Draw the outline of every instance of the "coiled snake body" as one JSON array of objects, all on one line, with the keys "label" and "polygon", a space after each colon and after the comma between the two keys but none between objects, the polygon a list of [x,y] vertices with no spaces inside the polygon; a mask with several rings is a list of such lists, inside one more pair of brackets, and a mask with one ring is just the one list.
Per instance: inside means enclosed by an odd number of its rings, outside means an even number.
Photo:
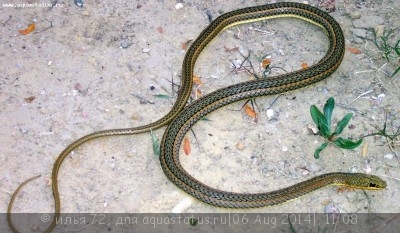
[{"label": "coiled snake body", "polygon": [[[298,197],[317,189],[330,184],[351,186],[356,188],[371,189],[382,189],[386,187],[386,182],[374,175],[345,173],[330,173],[321,175],[286,188],[266,193],[246,194],[227,192],[211,188],[195,179],[184,170],[179,161],[179,149],[184,136],[191,126],[207,114],[223,106],[233,102],[254,97],[277,94],[293,90],[313,84],[330,76],[339,66],[344,55],[344,39],[342,31],[338,23],[328,14],[314,7],[308,5],[296,3],[277,3],[273,4],[244,8],[226,13],[218,17],[206,28],[200,34],[187,51],[183,62],[181,87],[176,101],[170,112],[158,121],[141,127],[122,129],[114,129],[95,132],[78,139],[63,150],[55,162],[52,172],[52,189],[55,202],[55,216],[51,224],[44,232],[51,232],[56,226],[56,220],[60,214],[60,202],[58,188],[58,172],[63,161],[70,152],[85,142],[100,137],[119,135],[131,135],[149,131],[169,124],[162,139],[160,160],[162,169],[168,178],[181,189],[200,200],[212,205],[224,207],[239,208],[244,208],[268,206],[278,204]],[[236,84],[218,90],[197,100],[185,108],[193,83],[193,69],[196,59],[209,42],[223,30],[234,25],[279,17],[295,17],[312,23],[324,29],[329,39],[329,48],[325,56],[316,64],[308,68],[278,76]],[[18,232],[11,220],[11,211],[13,203],[19,191],[24,185],[37,177],[34,177],[25,181],[17,188],[12,197],[9,204],[7,215],[10,227],[14,232]]]}]

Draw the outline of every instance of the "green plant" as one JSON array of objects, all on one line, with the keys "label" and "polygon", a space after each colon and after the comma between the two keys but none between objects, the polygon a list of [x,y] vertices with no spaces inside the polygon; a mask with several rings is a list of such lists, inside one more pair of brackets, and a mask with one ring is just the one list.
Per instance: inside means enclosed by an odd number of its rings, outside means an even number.
[{"label": "green plant", "polygon": [[161,152],[161,148],[159,140],[154,134],[152,130],[150,132],[152,142],[153,152],[156,157],[160,157]]},{"label": "green plant", "polygon": [[[389,41],[390,37],[394,36],[396,30],[394,29],[390,29],[392,30],[385,30],[381,36],[378,39],[376,34],[374,31],[374,43],[377,47],[379,49],[382,51],[384,57],[387,61],[396,60],[400,63],[400,39],[392,46]],[[400,70],[400,64],[392,74],[391,77],[395,76]]]},{"label": "green plant", "polygon": [[380,136],[386,138],[387,143],[386,143],[395,156],[398,162],[400,163],[400,160],[396,153],[394,148],[399,145],[400,145],[400,126],[396,125],[395,125],[393,121],[388,123],[388,114],[389,114],[387,109],[385,109],[384,116],[385,114],[385,119],[382,128],[378,127],[379,126],[373,125],[373,126],[377,131],[371,133],[367,135],[363,136],[363,138],[367,137],[371,137]]},{"label": "green plant", "polygon": [[353,141],[349,139],[345,139],[337,136],[342,133],[342,132],[349,122],[353,114],[351,113],[346,114],[337,124],[336,128],[332,133],[331,128],[331,122],[332,114],[335,104],[334,100],[331,96],[326,102],[323,109],[323,113],[314,105],[311,106],[310,109],[311,116],[314,122],[317,126],[319,130],[319,134],[327,140],[317,148],[314,154],[314,158],[318,159],[321,151],[327,147],[329,143],[331,143],[340,148],[347,149],[353,149],[357,147],[362,143],[362,139],[356,140],[358,141]]}]

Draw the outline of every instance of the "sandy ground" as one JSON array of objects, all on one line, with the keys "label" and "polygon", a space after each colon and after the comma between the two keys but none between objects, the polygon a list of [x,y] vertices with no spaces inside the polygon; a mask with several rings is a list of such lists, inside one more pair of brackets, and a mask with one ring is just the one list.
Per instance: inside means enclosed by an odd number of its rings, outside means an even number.
[{"label": "sandy ground", "polygon": [[[342,25],[346,40],[346,47],[361,49],[360,55],[346,51],[342,65],[330,78],[315,85],[282,95],[274,102],[277,96],[257,98],[255,108],[259,115],[256,123],[242,111],[243,101],[229,105],[207,116],[210,121],[202,121],[193,127],[193,133],[188,133],[192,149],[190,156],[181,155],[182,164],[193,176],[215,188],[229,191],[253,193],[278,189],[321,174],[335,171],[377,174],[387,181],[388,187],[381,191],[341,190],[336,187],[327,187],[285,204],[252,210],[233,210],[213,207],[192,198],[174,185],[164,176],[157,157],[153,154],[150,134],[98,139],[81,146],[67,157],[61,168],[59,177],[62,211],[67,213],[106,212],[130,213],[135,212],[169,212],[182,201],[189,202],[188,207],[178,210],[189,213],[216,212],[325,212],[332,208],[344,213],[392,213],[400,211],[399,193],[400,185],[399,140],[392,150],[383,137],[367,137],[361,147],[354,150],[340,150],[332,146],[324,150],[319,160],[314,159],[313,152],[324,139],[308,132],[307,125],[313,123],[308,110],[313,103],[321,108],[327,99],[333,95],[337,104],[334,113],[334,124],[350,111],[354,113],[350,128],[345,129],[343,136],[354,138],[376,131],[373,126],[383,127],[386,109],[389,123],[396,127],[400,126],[400,76],[388,77],[396,68],[394,62],[388,64],[371,40],[355,37],[351,30],[356,17],[351,13],[357,12],[362,16],[380,16],[386,29],[400,26],[398,3],[394,1],[336,1],[336,10],[330,14]],[[70,143],[82,136],[98,130],[138,126],[155,121],[167,113],[175,102],[174,98],[156,98],[156,94],[176,96],[171,87],[171,80],[179,84],[182,61],[185,53],[182,44],[195,38],[209,23],[208,15],[214,18],[222,13],[243,7],[265,4],[261,1],[184,1],[181,9],[176,9],[177,1],[114,1],[106,3],[88,0],[81,9],[70,1],[59,1],[56,7],[0,7],[0,172],[0,212],[5,212],[12,193],[23,180],[39,174],[43,175],[23,189],[17,199],[13,212],[53,212],[53,198],[48,184],[53,164],[60,152]],[[260,72],[259,64],[263,57],[270,58],[272,70],[270,76],[301,69],[301,63],[314,64],[323,56],[327,48],[327,41],[324,32],[316,26],[294,19],[278,19],[235,27],[221,33],[202,54],[196,64],[195,73],[202,81],[201,90],[203,95],[227,85],[251,79],[252,75],[242,70],[232,70],[232,63],[239,62],[251,51],[250,58],[256,72]],[[36,27],[33,33],[22,35],[17,31],[27,27],[32,21]],[[157,137],[162,138],[164,128],[154,132]],[[266,113],[269,108],[276,114],[271,118]],[[308,4],[317,5],[318,1],[311,0]],[[237,48],[229,52],[224,48]],[[394,38],[400,38],[397,30]]]}]

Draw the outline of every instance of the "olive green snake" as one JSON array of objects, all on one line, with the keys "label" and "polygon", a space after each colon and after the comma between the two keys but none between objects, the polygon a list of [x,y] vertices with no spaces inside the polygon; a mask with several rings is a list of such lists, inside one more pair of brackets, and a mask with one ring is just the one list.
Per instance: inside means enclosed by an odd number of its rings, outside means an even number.
[{"label": "olive green snake", "polygon": [[[358,188],[376,190],[385,188],[387,183],[377,176],[358,173],[327,173],[282,189],[270,192],[249,194],[226,192],[209,187],[194,178],[184,170],[179,160],[179,152],[181,143],[185,134],[195,123],[209,113],[228,104],[241,100],[266,95],[273,95],[293,90],[313,84],[330,76],[338,67],[343,59],[345,46],[343,33],[338,23],[328,14],[314,7],[305,4],[295,3],[277,3],[245,8],[225,13],[218,17],[207,27],[200,34],[187,51],[182,66],[182,78],[176,102],[170,111],[158,121],[139,127],[98,131],[82,137],[72,143],[63,150],[55,162],[52,172],[52,189],[55,202],[55,216],[51,224],[44,232],[51,232],[56,226],[56,218],[60,216],[61,206],[58,189],[58,173],[63,161],[69,153],[82,144],[90,140],[101,137],[119,135],[131,135],[149,131],[168,125],[162,140],[160,160],[161,166],[166,176],[177,186],[189,194],[206,203],[216,206],[234,208],[249,208],[276,205],[298,197],[327,185],[343,185]],[[329,40],[329,47],[324,57],[317,63],[305,69],[268,78],[253,80],[232,85],[215,91],[197,100],[186,106],[193,84],[193,68],[198,57],[207,44],[223,30],[234,25],[280,17],[292,17],[304,20],[323,28]],[[16,196],[21,188],[37,176],[27,180],[20,185],[14,193],[10,201],[7,214],[9,226],[14,232],[18,232],[11,220],[11,214],[12,206]]]}]

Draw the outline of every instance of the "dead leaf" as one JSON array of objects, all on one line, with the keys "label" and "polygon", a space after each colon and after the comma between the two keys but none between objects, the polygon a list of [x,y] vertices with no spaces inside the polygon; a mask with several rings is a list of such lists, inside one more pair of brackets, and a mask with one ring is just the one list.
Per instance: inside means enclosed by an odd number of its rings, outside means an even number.
[{"label": "dead leaf", "polygon": [[263,61],[262,59],[261,65],[263,69],[264,69],[268,68],[272,61],[271,59],[264,59]]},{"label": "dead leaf", "polygon": [[254,109],[247,104],[244,106],[245,111],[247,115],[254,119],[257,119],[258,115],[254,110]]},{"label": "dead leaf", "polygon": [[52,186],[52,179],[51,178],[47,178],[46,180],[46,184],[49,186]]},{"label": "dead leaf", "polygon": [[164,29],[161,27],[157,27],[157,31],[161,34],[164,33]]},{"label": "dead leaf", "polygon": [[328,11],[328,13],[331,12],[335,11],[336,7],[335,6],[335,0],[325,0],[324,2],[320,3],[320,7],[325,7],[326,11]]},{"label": "dead leaf", "polygon": [[188,40],[184,42],[181,42],[181,45],[182,49],[186,50],[189,44],[192,40]]},{"label": "dead leaf", "polygon": [[362,148],[362,150],[361,153],[362,151],[361,155],[362,157],[366,157],[368,153],[369,143],[367,142],[365,143],[364,144]]},{"label": "dead leaf", "polygon": [[337,193],[343,193],[347,191],[354,191],[354,188],[346,186],[341,186],[343,187],[339,187],[337,190]]},{"label": "dead leaf", "polygon": [[30,103],[37,97],[34,96],[29,96],[31,97],[24,98],[25,102]]},{"label": "dead leaf", "polygon": [[227,48],[229,47],[224,46],[225,51],[228,52],[234,52],[239,50],[239,47]]},{"label": "dead leaf", "polygon": [[191,150],[190,142],[188,138],[189,137],[185,137],[183,143],[183,148],[185,155],[189,156],[188,155],[190,154]]},{"label": "dead leaf", "polygon": [[348,51],[353,54],[361,54],[362,53],[360,49],[351,47],[347,48]]},{"label": "dead leaf", "polygon": [[201,85],[203,84],[200,77],[199,77],[195,75],[193,75],[193,80],[194,84]]},{"label": "dead leaf", "polygon": [[76,83],[74,86],[75,89],[80,93],[85,93],[85,89],[83,87],[80,83]]},{"label": "dead leaf", "polygon": [[196,94],[195,98],[196,100],[202,97],[202,91],[198,88],[196,88]]},{"label": "dead leaf", "polygon": [[308,68],[308,64],[305,62],[304,61],[301,65],[302,69],[304,69]]},{"label": "dead leaf", "polygon": [[34,23],[30,23],[32,24],[29,24],[27,28],[22,30],[19,30],[18,32],[23,35],[26,35],[32,32],[32,30],[33,32],[35,28],[35,24]]}]

